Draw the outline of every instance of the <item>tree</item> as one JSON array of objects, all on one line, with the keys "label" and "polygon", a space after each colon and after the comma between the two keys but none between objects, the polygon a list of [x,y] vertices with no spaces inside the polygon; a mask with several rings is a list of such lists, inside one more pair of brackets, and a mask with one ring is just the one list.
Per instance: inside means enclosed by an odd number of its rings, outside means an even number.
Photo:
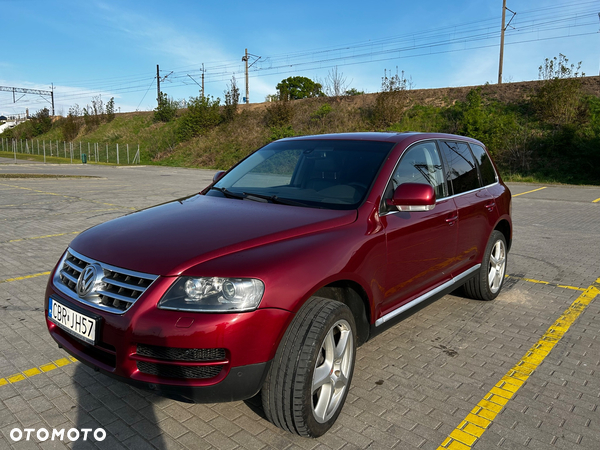
[{"label": "tree", "polygon": [[52,128],[52,119],[50,116],[48,108],[43,108],[34,115],[31,120],[33,136],[38,136],[47,132]]},{"label": "tree", "polygon": [[306,77],[295,76],[297,77],[289,77],[277,84],[276,88],[278,92],[279,99],[284,101],[289,100],[301,99],[303,98],[324,96],[322,89],[322,85]]},{"label": "tree", "polygon": [[106,118],[107,122],[111,122],[115,117],[115,110],[114,97],[110,97],[112,98],[107,102],[106,107]]},{"label": "tree", "polygon": [[233,75],[231,80],[231,84],[227,86],[227,91],[226,89],[224,93],[225,97],[225,105],[223,109],[223,119],[227,122],[231,121],[234,119],[237,112],[237,107],[239,102],[240,92],[239,88],[238,88],[235,76]]},{"label": "tree", "polygon": [[329,71],[325,80],[325,94],[330,97],[336,97],[346,95],[349,83],[347,83],[347,79],[342,72],[338,72],[337,66]]},{"label": "tree", "polygon": [[104,108],[104,104],[102,100],[100,95],[92,98],[91,106],[87,105],[83,109],[84,121],[87,127],[92,128],[97,127],[104,119],[105,112]]}]

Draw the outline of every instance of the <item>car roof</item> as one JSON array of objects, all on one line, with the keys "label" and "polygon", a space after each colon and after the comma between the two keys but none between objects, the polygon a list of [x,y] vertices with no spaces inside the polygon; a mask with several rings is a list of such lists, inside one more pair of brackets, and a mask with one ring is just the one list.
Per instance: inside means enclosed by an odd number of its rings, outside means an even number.
[{"label": "car roof", "polygon": [[442,133],[436,133],[407,131],[409,132],[365,132],[343,133],[337,133],[318,135],[299,136],[282,139],[282,141],[305,140],[344,140],[367,141],[383,141],[399,143],[408,139],[410,143],[421,140],[428,139],[441,139],[464,140],[484,145],[477,140],[472,138],[457,135]]}]

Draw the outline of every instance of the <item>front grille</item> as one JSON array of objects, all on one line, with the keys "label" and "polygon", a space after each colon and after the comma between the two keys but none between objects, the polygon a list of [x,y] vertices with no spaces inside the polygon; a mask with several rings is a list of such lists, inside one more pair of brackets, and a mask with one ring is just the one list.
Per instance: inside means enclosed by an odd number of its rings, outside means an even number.
[{"label": "front grille", "polygon": [[[128,310],[158,276],[123,269],[105,264],[86,257],[69,248],[54,279],[55,284],[59,290],[73,298],[96,308],[115,313],[122,313]],[[77,294],[77,284],[80,274],[90,265],[99,266],[102,272],[97,276],[97,280],[91,292],[82,297]]]},{"label": "front grille", "polygon": [[140,372],[160,377],[171,378],[198,379],[206,379],[216,377],[221,371],[223,366],[219,365],[215,366],[185,366],[165,364],[160,364],[142,361],[137,361],[137,367]]},{"label": "front grille", "polygon": [[198,349],[174,348],[141,344],[138,344],[136,353],[141,356],[149,357],[154,359],[180,361],[199,362],[215,361],[224,360],[226,356],[225,349],[221,348]]}]

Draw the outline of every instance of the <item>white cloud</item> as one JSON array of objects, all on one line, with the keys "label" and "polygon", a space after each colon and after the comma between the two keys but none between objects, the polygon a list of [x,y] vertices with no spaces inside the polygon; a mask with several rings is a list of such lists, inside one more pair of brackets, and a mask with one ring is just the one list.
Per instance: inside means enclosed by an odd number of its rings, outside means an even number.
[{"label": "white cloud", "polygon": [[134,43],[139,48],[147,52],[158,53],[172,61],[184,66],[194,66],[198,69],[202,61],[216,61],[233,58],[222,50],[220,44],[207,36],[180,27],[175,23],[169,24],[164,17],[154,18],[124,8],[121,3],[118,7],[101,3],[97,3],[98,8],[103,12],[103,19],[112,25],[112,29],[126,37],[128,43]]}]

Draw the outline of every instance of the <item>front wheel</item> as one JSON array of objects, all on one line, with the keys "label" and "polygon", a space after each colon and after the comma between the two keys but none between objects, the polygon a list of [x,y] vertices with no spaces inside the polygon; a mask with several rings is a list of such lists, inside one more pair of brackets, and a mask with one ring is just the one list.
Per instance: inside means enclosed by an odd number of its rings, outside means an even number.
[{"label": "front wheel", "polygon": [[501,232],[494,230],[491,235],[487,245],[480,269],[475,276],[466,282],[464,286],[466,294],[472,298],[482,300],[492,300],[498,296],[502,287],[505,276],[507,260],[507,251],[506,240],[504,236]]},{"label": "front wheel", "polygon": [[307,437],[317,437],[323,435],[335,422],[340,413],[348,393],[355,363],[356,341],[356,329],[353,316],[349,308],[343,303],[319,297],[311,297],[300,310],[287,330],[277,351],[262,389],[263,408],[268,419],[277,426],[285,430]]}]

